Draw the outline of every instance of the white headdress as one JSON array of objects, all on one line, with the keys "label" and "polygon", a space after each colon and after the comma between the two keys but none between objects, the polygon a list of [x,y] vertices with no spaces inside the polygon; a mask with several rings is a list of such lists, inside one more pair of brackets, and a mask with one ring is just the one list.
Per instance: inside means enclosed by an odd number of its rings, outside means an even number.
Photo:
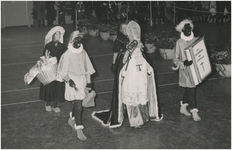
[{"label": "white headdress", "polygon": [[52,41],[52,37],[58,30],[61,34],[61,36],[59,41],[62,43],[63,43],[63,36],[65,32],[64,28],[60,26],[56,26],[54,27],[49,31],[45,37],[45,45],[50,42]]},{"label": "white headdress", "polygon": [[139,42],[140,41],[141,31],[140,26],[134,21],[130,21],[127,26],[127,29],[126,29],[128,37],[129,37],[130,41],[130,42],[134,40],[137,40]]},{"label": "white headdress", "polygon": [[193,31],[194,26],[191,20],[186,19],[184,20],[178,24],[175,28],[177,29],[175,30],[181,33],[183,28],[184,28],[185,23],[186,24],[190,24],[190,26],[192,29]]},{"label": "white headdress", "polygon": [[134,21],[130,21],[127,26],[126,31],[130,41],[131,42],[134,40],[138,41],[140,47],[143,47],[143,44],[141,42],[141,29],[138,23]]},{"label": "white headdress", "polygon": [[77,37],[81,37],[82,39],[83,35],[77,30],[75,31],[73,31],[70,36],[69,39],[68,45],[68,49],[72,51],[74,53],[78,53],[82,52],[83,48],[83,47],[82,43],[81,45],[79,48],[75,48],[73,47],[73,43],[72,43],[75,38]]},{"label": "white headdress", "polygon": [[71,43],[76,37],[80,36],[80,32],[77,30],[75,31],[73,31],[70,36],[69,38],[69,42],[67,43]]}]

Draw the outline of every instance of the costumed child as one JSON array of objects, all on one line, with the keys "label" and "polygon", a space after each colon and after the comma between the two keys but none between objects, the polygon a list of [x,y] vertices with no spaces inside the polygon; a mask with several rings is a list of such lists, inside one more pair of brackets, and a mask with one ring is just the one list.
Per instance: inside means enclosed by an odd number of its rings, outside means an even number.
[{"label": "costumed child", "polygon": [[179,68],[179,86],[184,88],[185,89],[182,102],[181,100],[180,102],[181,106],[180,111],[180,113],[185,115],[187,116],[191,116],[191,114],[188,112],[187,107],[188,106],[190,107],[190,111],[192,114],[193,120],[196,121],[200,121],[201,119],[198,114],[197,104],[196,99],[196,85],[195,85],[191,76],[190,66],[191,66],[193,62],[192,61],[188,61],[184,53],[184,49],[193,42],[196,38],[195,36],[194,38],[194,34],[192,31],[194,27],[194,26],[191,20],[185,19],[176,26],[176,31],[180,32],[180,38],[181,39],[177,40],[176,45],[174,49],[174,54],[173,61],[176,66],[176,68],[171,68],[174,70],[178,70]]},{"label": "costumed child", "polygon": [[127,50],[126,47],[128,43],[129,45],[129,38],[127,37],[126,28],[127,24],[125,23],[121,23],[118,29],[117,33],[117,37],[115,41],[114,40],[113,50],[114,54],[113,61],[112,65],[111,70],[114,74],[114,83],[112,97],[111,102],[110,109],[98,111],[94,111],[92,114],[92,117],[102,123],[103,126],[108,126],[111,128],[113,128],[121,126],[121,124],[118,120],[118,110],[119,102],[118,98],[119,88],[119,74],[121,70],[125,63],[125,61],[123,64],[123,58],[126,57],[125,54]]},{"label": "costumed child", "polygon": [[[58,102],[63,102],[65,101],[64,97],[64,93],[65,87],[64,82],[56,81],[56,80],[44,86],[41,82],[40,89],[40,97],[39,95],[40,100],[45,100],[46,102],[45,107],[46,111],[49,111],[60,112],[60,108],[58,107],[57,106]],[[45,37],[45,45],[43,53],[44,56],[49,57],[56,57],[57,59],[58,64],[62,54],[66,51],[67,47],[63,44],[63,36],[65,32],[64,28],[60,26],[55,26],[57,27],[54,27],[49,31]]]},{"label": "costumed child", "polygon": [[78,31],[74,31],[71,35],[69,40],[68,49],[62,56],[58,67],[58,73],[65,81],[65,99],[68,101],[72,101],[73,103],[73,109],[70,113],[70,117],[68,121],[68,123],[72,128],[74,130],[77,132],[77,137],[81,140],[85,140],[87,139],[82,130],[84,127],[82,121],[82,112],[83,108],[82,103],[83,99],[86,97],[85,88],[92,89],[91,78],[90,76],[94,73],[95,73],[95,71],[90,60],[88,55],[84,49],[83,50],[83,46],[81,42],[81,35]]}]

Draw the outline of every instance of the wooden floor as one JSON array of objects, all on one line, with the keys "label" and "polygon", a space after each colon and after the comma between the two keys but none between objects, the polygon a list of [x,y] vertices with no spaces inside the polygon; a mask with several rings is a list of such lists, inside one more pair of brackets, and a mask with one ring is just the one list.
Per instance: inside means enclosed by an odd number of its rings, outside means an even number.
[{"label": "wooden floor", "polygon": [[[69,102],[60,103],[61,113],[45,112],[44,101],[38,100],[39,94],[39,81],[30,86],[25,86],[23,79],[26,72],[34,65],[41,55],[43,51],[44,41],[44,37],[51,27],[32,28],[24,27],[14,27],[9,28],[1,29],[1,148],[6,149],[112,149],[198,149],[231,149],[231,78],[222,78],[214,71],[197,89],[197,97],[199,114],[203,120],[198,123],[194,122],[191,117],[182,116],[179,112],[180,105],[179,102],[182,99],[183,91],[178,85],[178,73],[171,71],[172,61],[162,59],[158,51],[148,56],[155,69],[158,96],[164,116],[164,119],[160,122],[148,122],[139,129],[130,128],[127,118],[120,128],[110,129],[102,126],[91,117],[92,111],[108,109],[110,105],[114,77],[110,70],[112,59],[112,41],[104,41],[99,38],[89,38],[84,42],[84,46],[90,57],[97,72],[93,77],[94,84],[94,88],[98,94],[96,101],[96,108],[84,109],[83,122],[85,127],[84,132],[89,140],[83,142],[77,139],[76,134],[67,123],[68,119],[68,114],[72,107]],[[231,39],[231,24],[226,24],[223,26],[217,26],[211,23],[199,23],[195,25],[199,36],[205,36],[206,41],[209,46],[209,50],[218,44],[222,44]],[[75,28],[71,25],[64,25],[66,31],[64,39],[66,44],[70,34]],[[154,30],[164,30],[168,25],[159,25]]]}]

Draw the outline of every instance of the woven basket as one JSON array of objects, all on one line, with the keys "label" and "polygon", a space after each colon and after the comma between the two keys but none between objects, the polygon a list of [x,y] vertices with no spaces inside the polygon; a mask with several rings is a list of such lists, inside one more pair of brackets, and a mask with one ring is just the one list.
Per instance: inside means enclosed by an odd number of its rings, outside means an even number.
[{"label": "woven basket", "polygon": [[50,65],[42,67],[42,68],[39,72],[36,77],[37,77],[40,82],[44,85],[46,85],[50,83],[56,79],[57,74],[57,70],[58,64],[54,64],[56,65]]}]

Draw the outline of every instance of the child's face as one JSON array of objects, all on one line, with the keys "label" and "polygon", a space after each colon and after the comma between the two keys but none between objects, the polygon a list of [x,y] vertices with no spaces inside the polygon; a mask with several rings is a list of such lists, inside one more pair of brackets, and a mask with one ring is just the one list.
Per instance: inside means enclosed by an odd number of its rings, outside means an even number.
[{"label": "child's face", "polygon": [[61,37],[61,33],[58,31],[54,34],[53,39],[55,41],[59,41]]}]

